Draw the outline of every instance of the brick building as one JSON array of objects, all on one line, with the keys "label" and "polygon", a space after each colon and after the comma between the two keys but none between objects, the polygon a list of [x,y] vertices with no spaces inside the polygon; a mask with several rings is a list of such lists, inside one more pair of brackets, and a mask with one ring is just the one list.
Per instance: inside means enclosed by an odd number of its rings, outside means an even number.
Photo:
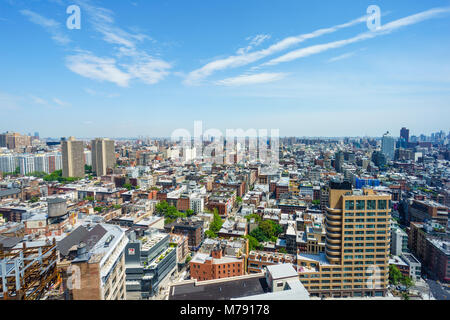
[{"label": "brick building", "polygon": [[211,255],[201,253],[197,253],[190,262],[190,266],[191,278],[201,281],[232,277],[244,275],[244,263],[245,259],[242,257],[233,257],[223,256],[222,249],[218,248],[212,251]]}]

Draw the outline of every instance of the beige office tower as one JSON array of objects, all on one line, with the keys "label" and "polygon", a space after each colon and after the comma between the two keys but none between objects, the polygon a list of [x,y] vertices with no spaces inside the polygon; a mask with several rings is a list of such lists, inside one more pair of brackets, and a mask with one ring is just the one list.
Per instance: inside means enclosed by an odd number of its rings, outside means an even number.
[{"label": "beige office tower", "polygon": [[317,255],[298,254],[298,268],[300,279],[311,296],[328,297],[362,297],[385,296],[387,291],[389,272],[390,236],[390,205],[391,195],[383,193],[379,193],[372,189],[352,190],[350,182],[330,182],[329,201],[326,210],[326,243],[325,252]]},{"label": "beige office tower", "polygon": [[83,178],[85,175],[85,168],[84,145],[83,141],[76,141],[74,137],[69,137],[69,140],[62,139],[61,144],[62,147],[63,177],[74,177]]},{"label": "beige office tower", "polygon": [[92,169],[94,173],[98,176],[102,176],[107,174],[107,168],[114,168],[116,160],[115,157],[115,150],[114,141],[107,139],[98,138],[92,141]]}]

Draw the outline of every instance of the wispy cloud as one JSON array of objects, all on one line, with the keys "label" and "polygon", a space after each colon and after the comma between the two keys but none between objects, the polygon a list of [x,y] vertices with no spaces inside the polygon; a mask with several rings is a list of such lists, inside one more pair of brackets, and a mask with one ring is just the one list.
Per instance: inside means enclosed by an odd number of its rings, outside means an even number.
[{"label": "wispy cloud", "polygon": [[94,80],[111,82],[123,87],[129,87],[129,82],[133,79],[137,79],[147,84],[156,84],[170,74],[171,64],[159,58],[153,56],[146,51],[139,48],[139,45],[146,40],[152,40],[152,38],[141,32],[130,32],[118,27],[115,23],[114,14],[111,10],[91,5],[89,1],[84,1],[78,0],[77,3],[82,8],[93,27],[93,29],[102,35],[102,40],[110,44],[115,45],[111,57],[100,57],[90,52],[84,51],[66,57],[66,65],[72,71],[80,75]]},{"label": "wispy cloud", "polygon": [[116,60],[112,58],[108,58],[98,57],[89,52],[84,52],[82,53],[66,57],[66,66],[72,71],[82,76],[95,80],[112,82],[122,87],[127,87],[131,78],[129,74],[119,69],[116,65]]},{"label": "wispy cloud", "polygon": [[280,52],[305,41],[311,39],[327,34],[333,33],[341,29],[353,26],[366,21],[368,16],[364,16],[346,23],[327,28],[317,30],[313,32],[296,36],[288,37],[276,43],[265,49],[248,53],[241,52],[240,54],[221,59],[216,60],[209,63],[200,68],[190,72],[184,82],[185,84],[192,85],[197,84],[207,77],[213,74],[214,72],[230,68],[234,68],[244,66],[253,63],[276,53]]},{"label": "wispy cloud", "polygon": [[326,61],[329,63],[336,62],[338,61],[347,59],[352,57],[355,56],[358,51],[353,51],[331,58],[328,60]]},{"label": "wispy cloud", "polygon": [[248,41],[250,41],[249,45],[247,47],[238,49],[236,54],[241,54],[239,55],[245,54],[252,50],[253,48],[258,46],[260,45],[266,40],[270,39],[271,36],[269,35],[260,34],[253,37],[249,37],[245,39]]},{"label": "wispy cloud", "polygon": [[403,27],[409,26],[430,19],[437,17],[441,14],[450,12],[450,8],[435,8],[403,18],[394,21],[381,26],[380,28],[375,31],[371,31],[363,33],[351,38],[307,47],[292,51],[277,58],[271,60],[266,63],[262,64],[262,66],[272,66],[277,64],[291,61],[327,51],[333,49],[339,48],[347,45],[374,38],[383,35],[389,34]]},{"label": "wispy cloud", "polygon": [[49,101],[40,97],[34,95],[30,95],[29,97],[31,102],[35,104],[41,105],[46,107],[53,108],[54,108],[56,104],[59,107],[66,107],[70,106],[70,104],[61,100],[61,99],[56,98],[56,97],[51,100],[53,101]]},{"label": "wispy cloud", "polygon": [[53,98],[53,102],[57,104],[58,106],[62,107],[66,107],[70,106],[70,104],[61,100],[57,98]]},{"label": "wispy cloud", "polygon": [[115,98],[121,96],[117,93],[107,93],[99,91],[94,90],[90,88],[85,88],[84,91],[90,95],[95,96],[100,96],[110,98]]},{"label": "wispy cloud", "polygon": [[48,102],[45,100],[39,97],[31,95],[30,97],[32,102],[36,104],[44,105],[48,105]]},{"label": "wispy cloud", "polygon": [[227,78],[214,83],[218,85],[229,86],[238,86],[256,84],[267,83],[271,82],[278,81],[286,77],[287,73],[258,73],[260,74],[242,75],[235,77]]},{"label": "wispy cloud", "polygon": [[28,18],[31,22],[41,26],[49,33],[52,35],[52,39],[58,43],[63,45],[67,45],[71,41],[67,35],[62,31],[60,23],[52,19],[47,18],[37,13],[30,10],[21,10],[20,13]]}]

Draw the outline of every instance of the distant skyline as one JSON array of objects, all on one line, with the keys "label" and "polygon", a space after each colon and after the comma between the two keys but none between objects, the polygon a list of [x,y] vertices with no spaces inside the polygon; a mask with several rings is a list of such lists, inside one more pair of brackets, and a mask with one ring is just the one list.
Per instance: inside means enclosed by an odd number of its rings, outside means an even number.
[{"label": "distant skyline", "polygon": [[[168,137],[177,128],[184,128],[193,133],[194,120],[202,120],[204,129],[280,129],[280,136],[317,137],[380,137],[387,131],[397,137],[402,127],[410,128],[410,136],[450,130],[450,0],[408,1],[329,1],[312,2],[288,0],[282,2],[253,0],[154,1],[38,0],[5,0],[0,2],[0,36],[3,44],[0,53],[0,132],[14,131],[26,134],[38,131],[41,137]],[[381,8],[381,29],[375,32],[368,29],[365,12],[371,4]],[[66,8],[73,3],[81,7],[81,30],[68,30]]]}]

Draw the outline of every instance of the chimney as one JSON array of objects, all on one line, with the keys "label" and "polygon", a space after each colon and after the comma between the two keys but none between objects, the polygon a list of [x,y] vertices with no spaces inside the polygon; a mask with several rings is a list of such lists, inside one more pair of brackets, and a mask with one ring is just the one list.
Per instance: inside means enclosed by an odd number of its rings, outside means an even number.
[{"label": "chimney", "polygon": [[221,259],[223,257],[222,248],[221,250],[220,246],[218,246],[214,248],[212,252],[212,257],[216,259]]}]

